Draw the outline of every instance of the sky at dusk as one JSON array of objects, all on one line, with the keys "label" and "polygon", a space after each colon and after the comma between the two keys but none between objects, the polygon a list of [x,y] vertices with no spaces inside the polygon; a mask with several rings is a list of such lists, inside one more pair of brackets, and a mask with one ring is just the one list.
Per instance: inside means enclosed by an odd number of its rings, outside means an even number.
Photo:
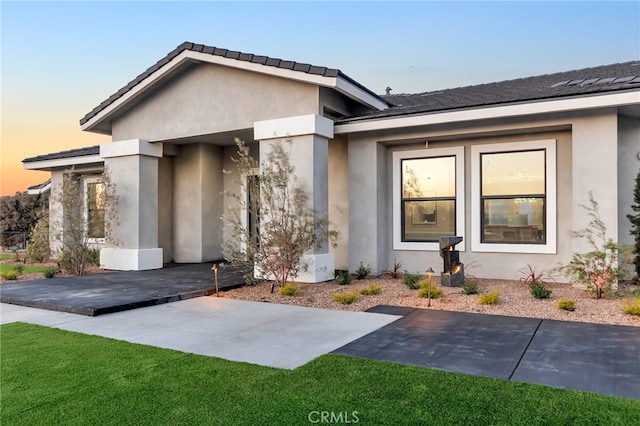
[{"label": "sky at dusk", "polygon": [[49,178],[49,173],[22,170],[22,159],[36,155],[110,142],[110,137],[80,131],[80,118],[184,41],[336,68],[379,94],[388,86],[396,93],[411,93],[477,84],[640,59],[640,2],[576,2],[362,2],[212,2],[208,1],[180,2],[149,1],[135,2],[60,2],[0,1],[1,52],[1,101],[0,194],[9,195]]}]

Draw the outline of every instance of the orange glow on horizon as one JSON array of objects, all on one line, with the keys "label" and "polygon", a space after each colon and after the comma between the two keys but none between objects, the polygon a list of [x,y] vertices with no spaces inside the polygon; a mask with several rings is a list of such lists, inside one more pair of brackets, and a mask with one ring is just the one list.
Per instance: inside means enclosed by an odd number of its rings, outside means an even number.
[{"label": "orange glow on horizon", "polygon": [[50,176],[50,172],[24,170],[22,160],[29,157],[100,144],[110,142],[110,137],[80,131],[78,123],[68,120],[70,124],[66,124],[67,119],[59,119],[60,124],[56,123],[39,123],[35,122],[27,125],[4,115],[2,125],[0,159],[0,195],[13,195],[17,192],[26,191],[28,187],[46,181]]}]

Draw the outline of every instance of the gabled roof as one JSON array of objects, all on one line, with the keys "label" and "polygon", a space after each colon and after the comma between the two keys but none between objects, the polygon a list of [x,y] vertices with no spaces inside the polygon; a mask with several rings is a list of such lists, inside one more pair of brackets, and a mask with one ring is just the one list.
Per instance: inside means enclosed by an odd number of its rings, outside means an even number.
[{"label": "gabled roof", "polygon": [[410,115],[518,103],[581,96],[640,89],[640,60],[531,77],[471,86],[413,94],[385,95],[381,97],[393,106],[383,111],[373,111],[339,120],[339,124],[369,119]]},{"label": "gabled roof", "polygon": [[157,72],[170,65],[172,61],[185,52],[192,52],[205,55],[198,58],[222,58],[271,68],[314,76],[325,77],[331,79],[326,84],[375,109],[383,109],[387,107],[386,102],[373,92],[337,69],[286,60],[225,49],[188,42],[184,42],[107,99],[101,103],[80,119],[80,124],[86,131],[91,129],[85,128],[90,121],[121,99],[132,94],[134,90],[139,88],[144,81],[151,78]]},{"label": "gabled roof", "polygon": [[51,160],[55,160],[78,157],[85,156],[92,156],[99,155],[100,151],[100,145],[96,145],[94,146],[86,147],[47,154],[37,156],[24,159],[22,162],[25,163],[42,161]]}]

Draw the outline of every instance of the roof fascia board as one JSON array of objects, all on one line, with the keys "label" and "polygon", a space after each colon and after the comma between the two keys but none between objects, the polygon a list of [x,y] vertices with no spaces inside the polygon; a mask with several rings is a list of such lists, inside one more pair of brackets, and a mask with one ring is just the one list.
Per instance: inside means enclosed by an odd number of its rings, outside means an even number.
[{"label": "roof fascia board", "polygon": [[573,111],[640,104],[639,90],[629,92],[612,94],[603,94],[556,100],[530,102],[512,105],[478,108],[456,111],[423,114],[402,117],[382,118],[367,120],[353,123],[337,124],[334,129],[335,134],[341,134],[395,129],[409,127],[480,120],[522,116],[538,114]]},{"label": "roof fascia board", "polygon": [[335,89],[351,98],[366,104],[368,106],[380,110],[384,110],[388,109],[388,105],[379,98],[372,95],[358,86],[343,78],[339,77],[336,82]]},{"label": "roof fascia board", "polygon": [[23,163],[23,168],[26,170],[50,170],[55,168],[59,168],[79,165],[101,163],[104,161],[99,155],[92,155],[88,156],[68,157],[67,158],[44,160],[40,161],[32,161]]}]

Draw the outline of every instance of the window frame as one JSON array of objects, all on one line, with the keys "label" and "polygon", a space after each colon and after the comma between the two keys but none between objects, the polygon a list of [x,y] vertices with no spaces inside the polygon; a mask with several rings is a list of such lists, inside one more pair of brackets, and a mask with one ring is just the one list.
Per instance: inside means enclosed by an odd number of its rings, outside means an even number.
[{"label": "window frame", "polygon": [[[472,252],[492,252],[557,254],[557,185],[556,139],[550,139],[526,141],[479,145],[471,145],[471,176],[472,182],[471,195],[472,199],[471,204]],[[527,151],[545,150],[545,176],[544,217],[545,232],[544,243],[536,242],[527,243],[523,242],[510,242],[506,243],[492,242],[482,242],[482,236],[483,225],[482,216],[484,199],[511,198],[518,198],[527,197],[494,196],[482,197],[482,167],[481,162],[482,154],[527,152]]]},{"label": "window frame", "polygon": [[392,180],[393,188],[392,194],[393,198],[393,228],[393,250],[439,251],[439,242],[424,242],[402,241],[403,223],[404,217],[402,207],[402,170],[401,165],[403,160],[412,159],[446,157],[455,156],[455,167],[456,191],[454,203],[455,207],[455,227],[457,236],[463,236],[463,241],[455,247],[461,251],[465,251],[465,160],[464,156],[465,150],[464,146],[445,148],[427,148],[416,150],[394,151],[392,155],[393,167],[393,176]]},{"label": "window frame", "polygon": [[[83,214],[86,226],[88,226],[89,218],[89,189],[90,185],[95,184],[106,184],[101,178],[97,177],[93,177],[91,178],[84,178],[83,187],[84,185],[84,193]],[[105,237],[93,237],[89,236],[89,229],[86,229],[87,235],[87,239],[88,243],[93,244],[104,244],[106,241],[106,208],[104,209],[105,213],[105,229],[104,231]]]}]

